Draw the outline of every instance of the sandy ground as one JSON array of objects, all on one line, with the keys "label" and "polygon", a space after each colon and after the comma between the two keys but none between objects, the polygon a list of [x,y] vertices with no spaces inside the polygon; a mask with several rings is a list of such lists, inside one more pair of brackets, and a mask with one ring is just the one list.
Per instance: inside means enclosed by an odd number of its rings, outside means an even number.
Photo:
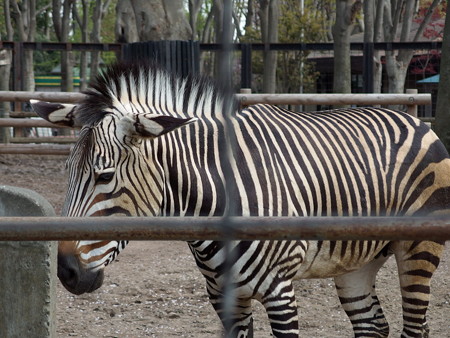
[{"label": "sandy ground", "polygon": [[[91,294],[76,296],[70,294],[59,284],[57,292],[57,332],[59,337],[215,337],[221,336],[221,325],[207,298],[203,278],[197,269],[186,244],[182,242],[157,242],[143,241],[132,243],[106,271],[104,287]],[[316,280],[300,280],[295,283],[301,328],[303,337],[352,337],[351,325],[339,304],[331,278]],[[65,192],[66,176],[63,156],[0,155],[0,183],[33,189],[48,199],[59,213],[60,212]],[[447,243],[446,252],[432,282],[432,298],[428,318],[432,337],[450,337],[450,251]],[[401,307],[395,263],[391,258],[380,272],[377,280],[378,292],[387,318],[390,324],[392,337],[399,337],[401,330]],[[267,319],[262,307],[255,302],[255,337],[271,337]]]}]

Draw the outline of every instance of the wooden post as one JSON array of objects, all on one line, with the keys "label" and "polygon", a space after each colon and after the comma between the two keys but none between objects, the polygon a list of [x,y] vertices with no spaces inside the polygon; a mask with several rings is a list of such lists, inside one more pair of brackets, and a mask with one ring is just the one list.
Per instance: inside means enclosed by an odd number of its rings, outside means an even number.
[{"label": "wooden post", "polygon": [[[418,113],[417,106],[413,97],[411,97],[410,100],[412,104],[411,105],[407,105],[407,113],[412,116],[414,117],[418,117]],[[411,94],[413,95],[418,94],[418,90],[416,89],[406,89],[406,94]]]}]

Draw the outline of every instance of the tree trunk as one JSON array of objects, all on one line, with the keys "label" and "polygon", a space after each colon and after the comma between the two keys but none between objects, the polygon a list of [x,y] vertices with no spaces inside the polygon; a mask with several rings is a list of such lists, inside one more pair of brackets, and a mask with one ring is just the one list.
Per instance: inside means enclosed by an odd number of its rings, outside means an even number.
[{"label": "tree trunk", "polygon": [[336,19],[332,31],[334,42],[334,67],[333,90],[334,93],[351,93],[351,70],[350,47],[350,43],[349,39],[352,27],[351,16],[353,1],[349,0],[336,0]]},{"label": "tree trunk", "polygon": [[[222,0],[213,0],[213,6],[212,8],[214,20],[214,24],[215,42],[219,44],[223,42],[223,17],[224,13],[223,2]],[[219,50],[218,52],[214,53],[214,74],[216,78],[220,75],[221,61],[223,57],[223,53]]]},{"label": "tree trunk", "polygon": [[72,92],[74,88],[73,85],[73,67],[72,56],[73,58],[72,52],[68,51],[62,51],[61,54],[61,91]]},{"label": "tree trunk", "polygon": [[[12,60],[12,51],[5,49],[0,50],[0,91],[7,91],[11,90],[10,85],[11,64]],[[13,40],[14,32],[11,20],[10,5],[9,0],[3,0],[4,12],[4,16],[6,32],[6,40],[11,41]],[[0,118],[9,117],[10,107],[10,102],[0,102]],[[4,127],[0,129],[0,142],[7,143],[9,139],[9,128]]]},{"label": "tree trunk", "polygon": [[[383,21],[384,3],[385,0],[379,0],[376,2],[375,23],[375,27],[373,39],[374,42],[381,42],[383,38],[382,37],[383,28],[382,30]],[[377,50],[374,50],[374,82],[373,86],[374,90],[374,93],[381,93],[382,79],[382,75],[383,65],[381,59],[381,51]],[[366,1],[363,2],[366,3]]]},{"label": "tree trunk", "polygon": [[[74,4],[74,0],[64,0],[61,8],[61,3],[57,0],[53,0],[52,15],[52,19],[54,24],[55,32],[59,42],[67,42],[68,40],[70,29],[70,14],[72,11],[72,7]],[[61,68],[61,90],[70,92],[73,91],[73,71],[72,52],[68,51],[62,51],[60,60]]]},{"label": "tree trunk", "polygon": [[118,0],[116,10],[116,39],[120,42],[131,42],[155,40],[187,40],[191,38],[192,34],[189,23],[186,18],[183,8],[183,0],[149,0],[145,1],[137,0]]},{"label": "tree trunk", "polygon": [[[10,89],[9,82],[10,78],[12,55],[12,51],[4,49],[0,51],[0,91],[9,91]],[[9,117],[10,107],[10,102],[0,102],[0,118]],[[0,127],[0,142],[7,143],[9,139],[9,128],[5,127]]]},{"label": "tree trunk", "polygon": [[440,79],[438,87],[438,92],[436,109],[435,132],[444,144],[448,151],[450,152],[450,91],[447,89],[450,88],[450,6],[447,6],[443,40],[441,52]]},{"label": "tree trunk", "polygon": [[[421,23],[415,35],[412,40],[409,38],[411,30],[412,21],[414,17],[416,2],[415,0],[407,0],[405,1],[398,1],[393,9],[390,1],[385,1],[384,12],[384,19],[383,26],[385,29],[385,40],[389,42],[396,41],[396,37],[400,32],[400,42],[417,41],[431,18],[431,14],[441,0],[434,0],[430,6],[424,19]],[[409,65],[415,52],[408,50],[400,50],[398,51],[386,51],[386,71],[388,75],[388,87],[389,93],[403,93],[406,75]],[[399,108],[395,106],[391,108]]]},{"label": "tree trunk", "polygon": [[25,91],[35,91],[34,67],[33,59],[34,60],[33,54],[33,50],[24,49],[23,54],[23,66],[24,70],[23,77],[23,86]]},{"label": "tree trunk", "polygon": [[[104,17],[110,5],[110,0],[103,1],[101,0],[96,0],[92,18],[92,30],[90,34],[91,42],[97,43],[101,43],[101,28]],[[91,78],[95,77],[98,73],[99,69],[100,57],[100,51],[92,51],[91,53],[90,76]]]},{"label": "tree trunk", "polygon": [[[33,0],[28,0],[19,3],[17,1],[13,1],[9,4],[12,5],[12,10],[11,15],[15,22],[19,41],[23,41],[30,42],[34,41],[36,33],[36,2]],[[34,91],[35,87],[34,78],[33,50],[25,50],[23,57],[23,73],[24,75],[21,90]]]},{"label": "tree trunk", "polygon": [[203,3],[203,0],[189,0],[189,21],[192,33],[191,39],[194,40],[199,40],[198,36],[197,27],[197,19],[199,11],[200,10]]},{"label": "tree trunk", "polygon": [[[82,12],[82,16],[80,19],[77,6],[73,6],[73,14],[79,26],[81,33],[81,39],[83,43],[88,43],[88,25],[89,11],[89,7],[86,0],[81,0],[82,7],[81,5]],[[80,80],[80,91],[86,90],[88,81],[87,76],[87,66],[88,68],[87,54],[85,51],[81,51],[80,56],[80,74],[79,72]]]},{"label": "tree trunk", "polygon": [[278,52],[269,50],[269,43],[278,43],[278,23],[279,15],[278,0],[261,0],[259,13],[261,25],[261,30],[262,42],[267,45],[264,52],[263,61],[264,66],[263,75],[263,93],[276,93],[276,87],[277,53]]}]

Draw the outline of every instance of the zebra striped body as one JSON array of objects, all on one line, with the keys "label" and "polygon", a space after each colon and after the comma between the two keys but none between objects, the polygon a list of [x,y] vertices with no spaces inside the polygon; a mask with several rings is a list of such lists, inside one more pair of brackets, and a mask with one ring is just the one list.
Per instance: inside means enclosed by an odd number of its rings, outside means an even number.
[{"label": "zebra striped body", "polygon": [[[179,79],[156,68],[116,65],[94,85],[81,105],[72,107],[33,102],[35,110],[52,122],[83,125],[81,135],[68,161],[69,187],[63,213],[68,216],[102,216],[119,215],[142,216],[222,216],[226,207],[225,191],[231,192],[233,214],[248,216],[412,216],[446,213],[449,205],[450,162],[446,151],[433,132],[419,121],[405,114],[383,109],[360,108],[314,113],[294,113],[268,105],[258,105],[233,113],[228,124],[223,114],[223,106],[231,103],[224,99],[219,90],[204,79]],[[232,260],[231,279],[238,300],[233,315],[232,333],[237,336],[251,335],[251,299],[257,299],[265,306],[275,336],[299,336],[297,309],[292,282],[294,278],[335,277],[338,295],[354,327],[355,336],[386,337],[388,328],[375,293],[375,274],[390,254],[395,254],[399,268],[404,314],[403,337],[421,337],[427,335],[425,314],[429,298],[429,283],[443,249],[442,243],[428,242],[348,241],[299,241],[235,241],[231,243]],[[103,269],[119,252],[126,242],[81,242],[60,242],[58,275],[67,289],[75,293],[90,292],[101,285]],[[223,321],[222,298],[226,276],[224,242],[195,241],[188,243],[206,282],[211,303]],[[231,178],[225,175],[226,169],[222,161],[227,137],[236,137],[231,159]]]}]

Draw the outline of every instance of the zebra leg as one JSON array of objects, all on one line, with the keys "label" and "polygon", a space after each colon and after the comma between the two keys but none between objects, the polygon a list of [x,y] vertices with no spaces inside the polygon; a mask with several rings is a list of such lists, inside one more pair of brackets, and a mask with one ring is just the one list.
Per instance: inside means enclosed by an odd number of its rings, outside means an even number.
[{"label": "zebra leg", "polygon": [[221,321],[225,330],[225,337],[230,338],[230,337],[245,338],[253,338],[253,321],[252,314],[251,299],[235,299],[231,313],[231,318],[229,317],[230,313],[226,312],[224,308],[224,299],[222,294],[217,292],[213,289],[207,287],[210,301]]},{"label": "zebra leg", "polygon": [[389,331],[389,327],[376,294],[375,287],[375,282],[376,274],[389,257],[381,254],[373,260],[365,265],[360,269],[334,278],[337,292],[341,304],[347,315],[352,323],[355,337],[388,337]]},{"label": "zebra leg", "polygon": [[264,296],[261,301],[265,308],[268,316],[274,337],[299,337],[299,330],[297,306],[293,285],[291,280],[286,280],[279,283],[277,287],[269,293]]},{"label": "zebra leg", "polygon": [[403,329],[401,337],[429,337],[429,331],[426,319],[426,312],[429,304],[430,296],[430,283],[432,275],[437,268],[444,249],[443,244],[429,241],[424,241],[406,242],[393,242],[392,249],[396,258],[399,274],[400,284],[402,296],[403,320]]}]

